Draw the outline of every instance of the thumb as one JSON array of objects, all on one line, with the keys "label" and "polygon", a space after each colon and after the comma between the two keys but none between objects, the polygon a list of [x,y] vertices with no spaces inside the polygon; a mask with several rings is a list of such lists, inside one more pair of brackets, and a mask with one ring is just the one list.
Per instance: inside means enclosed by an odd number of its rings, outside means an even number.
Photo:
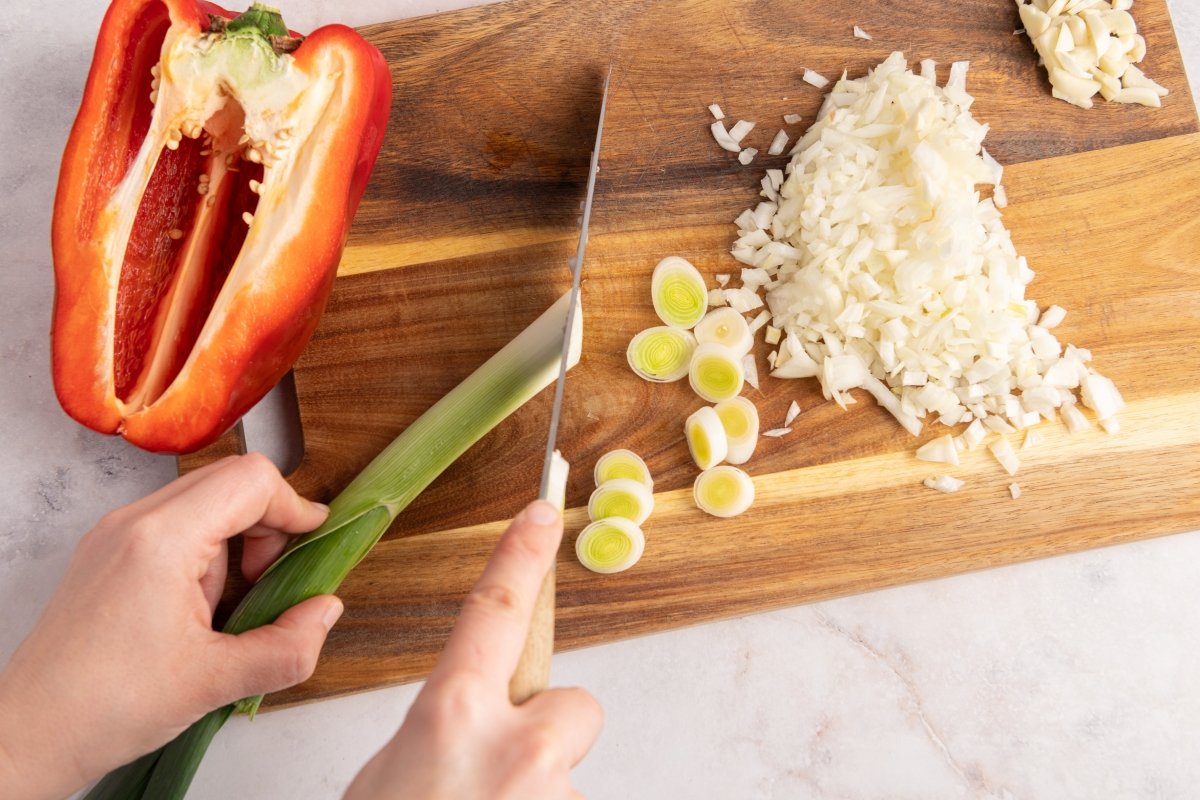
[{"label": "thumb", "polygon": [[282,690],[307,680],[314,670],[328,632],[341,615],[344,607],[340,599],[332,595],[322,595],[307,599],[284,612],[274,622],[235,636],[226,634],[227,644],[218,667],[224,675],[220,683],[224,697],[218,698],[219,704],[226,704],[242,698]]}]

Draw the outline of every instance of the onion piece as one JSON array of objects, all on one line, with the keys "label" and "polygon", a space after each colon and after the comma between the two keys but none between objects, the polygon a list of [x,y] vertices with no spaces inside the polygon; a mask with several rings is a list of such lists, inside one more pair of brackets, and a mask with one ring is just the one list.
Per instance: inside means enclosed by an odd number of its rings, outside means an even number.
[{"label": "onion piece", "polygon": [[577,558],[584,567],[596,573],[609,574],[623,571],[635,565],[644,552],[645,544],[644,534],[638,525],[621,517],[613,517],[593,522],[584,528],[576,539],[575,548]]},{"label": "onion piece", "polygon": [[765,431],[761,434],[763,437],[774,438],[780,438],[792,432],[791,427],[783,427],[781,428],[776,428]]},{"label": "onion piece", "polygon": [[786,413],[784,423],[784,427],[790,427],[794,421],[799,415],[801,413],[801,409],[797,401],[793,400],[790,404]]},{"label": "onion piece", "polygon": [[782,154],[787,147],[789,137],[785,129],[780,129],[773,138],[767,150],[768,155],[774,156]]},{"label": "onion piece", "polygon": [[659,326],[644,330],[634,336],[627,349],[627,362],[636,375],[648,381],[663,383],[677,381],[687,375],[697,344],[692,332],[665,326]]},{"label": "onion piece", "polygon": [[1073,434],[1079,433],[1087,430],[1092,427],[1092,423],[1074,404],[1069,405],[1064,405],[1061,410],[1064,422],[1069,432]]},{"label": "onion piece", "polygon": [[1028,449],[1039,444],[1043,441],[1043,436],[1041,432],[1029,428],[1026,432],[1021,448],[1023,450]]},{"label": "onion piece", "polygon": [[768,325],[764,335],[764,340],[767,344],[774,345],[779,344],[782,337],[782,333],[781,329]]},{"label": "onion piece", "polygon": [[1009,484],[1008,488],[1011,496],[1015,500],[1021,498],[1021,490],[1020,485],[1014,482]]},{"label": "onion piece", "polygon": [[743,464],[751,458],[757,445],[759,433],[760,420],[756,407],[748,398],[738,396],[716,404],[714,410],[720,420],[725,432],[727,441],[727,453],[724,459],[731,464]]},{"label": "onion piece", "polygon": [[756,390],[760,388],[757,365],[753,352],[743,356],[742,365],[744,378],[746,383]]},{"label": "onion piece", "polygon": [[616,478],[604,482],[594,490],[589,499],[588,506],[589,519],[594,521],[616,517],[625,518],[640,526],[648,519],[653,509],[654,501],[652,492],[641,481],[624,478]]},{"label": "onion piece", "polygon": [[830,83],[829,79],[810,69],[805,68],[802,77],[803,81],[819,89],[823,89]]},{"label": "onion piece", "polygon": [[747,473],[737,467],[721,465],[702,472],[696,479],[693,489],[693,498],[698,508],[713,516],[724,518],[737,516],[746,511],[753,503],[755,495],[755,488],[752,480]]},{"label": "onion piece", "polygon": [[688,260],[675,256],[670,256],[661,260],[654,269],[651,286],[652,301],[656,312],[666,325],[680,329],[690,329],[706,314],[708,290],[703,278],[695,267]]},{"label": "onion piece", "polygon": [[716,142],[725,150],[736,153],[739,153],[741,149],[740,144],[729,133],[725,127],[724,123],[720,121],[715,121],[710,125],[710,129]]},{"label": "onion piece", "polygon": [[853,28],[853,36],[856,38],[866,40],[872,40],[872,36],[866,32],[856,24]]},{"label": "onion piece", "polygon": [[719,104],[714,103],[708,106],[708,109],[712,115],[717,120],[724,120],[725,115]]},{"label": "onion piece", "polygon": [[713,407],[704,406],[689,416],[684,425],[685,438],[692,458],[701,470],[709,469],[725,460],[728,454],[728,439],[722,421]]},{"label": "onion piece", "polygon": [[783,115],[783,119],[786,124],[792,125],[800,123],[803,120],[802,116],[798,114],[791,113]]},{"label": "onion piece", "polygon": [[923,481],[923,485],[929,488],[945,493],[953,493],[958,491],[965,485],[965,481],[953,477],[948,475],[944,475],[934,478],[928,478]]},{"label": "onion piece", "polygon": [[1045,329],[1051,329],[1060,325],[1065,318],[1067,312],[1063,308],[1057,305],[1051,305],[1042,314],[1037,325]]},{"label": "onion piece", "polygon": [[723,346],[739,356],[749,353],[753,345],[752,334],[744,316],[732,308],[726,307],[711,310],[696,325],[693,332],[698,344],[716,343]]},{"label": "onion piece", "polygon": [[947,434],[929,441],[916,451],[916,457],[925,461],[945,463],[958,466],[960,462],[957,448],[952,435]]},{"label": "onion piece", "polygon": [[968,450],[974,451],[987,435],[987,431],[979,419],[974,419],[963,432],[962,438]]},{"label": "onion piece", "polygon": [[616,479],[626,479],[638,481],[652,491],[654,484],[648,467],[643,459],[635,453],[627,449],[617,449],[604,454],[598,459],[594,468],[594,480],[597,488],[608,481]]},{"label": "onion piece", "polygon": [[987,446],[996,459],[1004,468],[1009,475],[1015,475],[1019,469],[1020,463],[1018,458],[1015,452],[1006,438],[1002,437],[995,442]]},{"label": "onion piece", "polygon": [[755,126],[754,122],[739,120],[733,127],[729,129],[729,136],[735,142],[740,143],[743,138],[752,131]]}]

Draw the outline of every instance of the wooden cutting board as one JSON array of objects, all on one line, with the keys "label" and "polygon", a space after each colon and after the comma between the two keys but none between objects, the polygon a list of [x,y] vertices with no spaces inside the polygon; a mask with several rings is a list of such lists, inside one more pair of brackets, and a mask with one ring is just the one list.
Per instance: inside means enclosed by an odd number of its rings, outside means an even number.
[{"label": "wooden cutting board", "polygon": [[[348,244],[328,312],[295,371],[306,455],[291,480],[304,493],[327,500],[405,426],[539,314],[566,288],[603,70],[613,63],[613,80],[584,281],[585,345],[582,362],[569,376],[559,442],[571,465],[566,536],[559,560],[557,642],[563,649],[914,581],[1200,527],[1200,132],[1164,0],[1139,0],[1135,13],[1150,48],[1145,71],[1172,91],[1161,110],[1102,104],[1087,112],[1053,100],[1010,1],[971,0],[928,5],[867,1],[552,2],[528,0],[365,28],[391,62],[396,90],[389,135]],[[694,510],[689,491],[695,473],[681,438],[681,423],[700,403],[684,384],[650,385],[630,374],[623,355],[630,336],[655,322],[648,295],[650,271],[665,254],[685,255],[707,275],[738,269],[729,254],[735,215],[754,202],[763,170],[787,161],[762,155],[748,168],[713,144],[706,105],[718,101],[731,117],[759,121],[746,143],[763,151],[789,111],[813,120],[822,93],[799,80],[803,69],[858,75],[896,50],[942,63],[968,58],[975,116],[991,125],[987,147],[1007,168],[1007,225],[1038,274],[1029,296],[1070,310],[1060,338],[1094,350],[1096,366],[1115,380],[1129,402],[1119,435],[1066,433],[1048,425],[1046,444],[1021,453],[1021,500],[1009,499],[1009,479],[984,449],[953,471],[969,482],[957,496],[937,495],[919,483],[940,470],[913,458],[917,443],[865,396],[847,412],[821,400],[815,381],[764,380],[761,392],[749,390],[768,428],[778,425],[793,398],[804,409],[789,437],[763,441],[748,468],[756,480],[758,503],[743,517],[722,522]],[[411,506],[340,591],[347,607],[310,682],[269,700],[287,704],[418,679],[430,669],[461,603],[505,522],[536,493],[550,400],[547,391],[481,441]],[[628,573],[603,578],[584,571],[572,557],[597,456],[615,447],[629,447],[647,458],[658,492],[644,559]],[[186,470],[238,446],[234,436],[180,464]],[[873,34],[873,42],[852,38],[854,23]]]}]

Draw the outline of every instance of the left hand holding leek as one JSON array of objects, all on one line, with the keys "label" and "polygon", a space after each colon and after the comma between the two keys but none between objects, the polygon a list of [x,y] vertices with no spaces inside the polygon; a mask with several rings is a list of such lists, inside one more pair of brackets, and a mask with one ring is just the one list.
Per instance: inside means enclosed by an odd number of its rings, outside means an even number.
[{"label": "left hand holding leek", "polygon": [[329,510],[298,496],[265,457],[253,455],[223,460],[183,477],[138,502],[110,513],[81,540],[62,583],[39,622],[0,675],[0,783],[8,800],[63,797],[114,768],[163,745],[209,711],[246,696],[280,690],[305,680],[312,672],[327,633],[342,612],[342,603],[331,595],[316,596],[289,609],[272,624],[235,636],[212,630],[212,616],[226,576],[228,538],[245,533],[242,570],[252,581],[280,554],[288,534],[310,531],[324,520]]}]

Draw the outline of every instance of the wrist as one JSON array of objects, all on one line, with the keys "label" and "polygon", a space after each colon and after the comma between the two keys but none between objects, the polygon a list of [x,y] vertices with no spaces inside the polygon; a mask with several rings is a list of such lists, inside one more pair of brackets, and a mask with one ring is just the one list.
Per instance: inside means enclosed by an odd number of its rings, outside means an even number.
[{"label": "wrist", "polygon": [[8,675],[0,673],[0,786],[4,787],[6,800],[37,800],[62,797],[84,786],[87,780],[80,778],[74,764],[63,764],[54,752],[51,738],[38,730],[38,705],[23,691],[13,684]]}]

